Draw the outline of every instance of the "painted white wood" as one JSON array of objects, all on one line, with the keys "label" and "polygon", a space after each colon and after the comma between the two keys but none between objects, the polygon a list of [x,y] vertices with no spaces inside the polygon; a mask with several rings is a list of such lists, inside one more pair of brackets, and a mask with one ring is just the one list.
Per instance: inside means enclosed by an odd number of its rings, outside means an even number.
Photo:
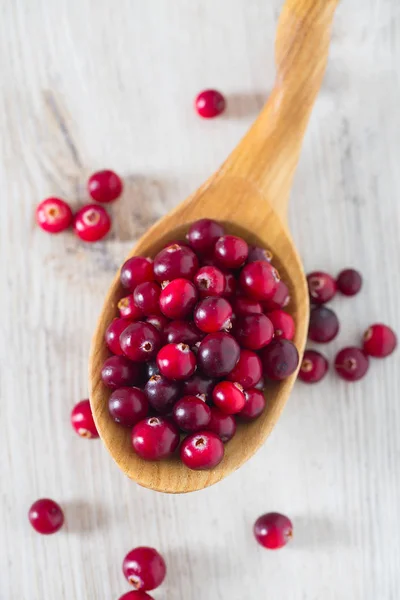
[{"label": "painted white wood", "polygon": [[[251,600],[267,598],[294,600],[399,600],[400,540],[398,517],[400,502],[400,382],[398,354],[385,361],[374,361],[364,381],[349,386],[331,375],[317,387],[297,386],[278,426],[260,453],[238,472],[212,489],[178,498],[137,488],[119,472],[99,441],[78,440],[68,423],[72,405],[87,394],[87,358],[91,333],[112,273],[136,238],[150,223],[185,197],[217,167],[253,120],[273,82],[273,35],[282,0],[163,1],[108,0],[2,1],[0,24],[0,203],[1,342],[0,349],[0,440],[1,474],[0,517],[0,600],[116,600],[128,588],[120,571],[123,555],[138,544],[154,545],[165,554],[169,570],[165,585],[153,594],[156,600]],[[400,208],[400,114],[399,110],[400,6],[391,0],[355,0],[341,4],[335,25],[330,64],[323,89],[310,124],[292,196],[290,221],[307,269],[322,268],[335,272],[348,265],[358,266],[365,276],[365,287],[358,298],[334,300],[342,325],[341,337],[325,350],[330,359],[341,345],[357,342],[366,325],[380,319],[400,330]],[[85,179],[92,170],[111,166],[128,178],[127,193],[113,208],[114,232],[107,242],[85,247],[70,234],[48,237],[33,224],[34,207],[45,195],[62,195],[77,206],[85,200]],[[277,509],[294,518],[295,538],[290,547],[276,554],[263,551],[253,541],[251,527],[257,515]],[[25,514],[33,500],[50,495],[64,506],[68,524],[60,534],[44,538],[31,531]],[[201,121],[191,108],[196,92],[214,85],[227,95],[229,108],[225,116],[212,122]]]}]

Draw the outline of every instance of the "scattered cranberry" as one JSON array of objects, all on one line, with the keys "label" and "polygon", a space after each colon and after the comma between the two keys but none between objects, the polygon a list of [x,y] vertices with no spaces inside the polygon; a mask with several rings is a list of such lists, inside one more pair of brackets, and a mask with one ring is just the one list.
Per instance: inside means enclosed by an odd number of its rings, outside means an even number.
[{"label": "scattered cranberry", "polygon": [[191,395],[201,397],[205,397],[206,401],[210,400],[213,388],[215,384],[215,380],[200,373],[196,372],[192,377],[183,382],[183,395]]},{"label": "scattered cranberry", "polygon": [[254,534],[258,543],[265,548],[270,549],[279,549],[286,545],[292,537],[293,533],[293,526],[288,517],[278,513],[267,513],[258,518],[254,526]]},{"label": "scattered cranberry", "polygon": [[290,295],[289,290],[286,284],[281,280],[279,282],[276,290],[272,297],[264,302],[264,309],[267,313],[280,308],[285,308],[289,304],[290,300]]},{"label": "scattered cranberry", "polygon": [[160,299],[160,307],[163,314],[170,319],[182,319],[186,317],[192,312],[198,297],[198,293],[193,283],[185,278],[178,278],[167,284],[161,292]]},{"label": "scattered cranberry", "polygon": [[129,552],[125,557],[123,563],[123,571],[124,575],[130,584],[137,590],[145,591],[152,590],[160,586],[164,580],[166,575],[166,565],[164,559],[154,548],[148,547],[137,547]]},{"label": "scattered cranberry", "polygon": [[88,191],[91,197],[96,201],[102,203],[109,203],[114,201],[122,194],[123,184],[121,178],[116,173],[111,170],[103,170],[95,173],[88,179]]},{"label": "scattered cranberry", "polygon": [[219,238],[223,236],[225,232],[221,224],[210,219],[201,219],[192,224],[187,235],[188,242],[195,252],[201,255],[208,255],[213,252],[215,244]]},{"label": "scattered cranberry", "polygon": [[362,378],[368,370],[369,366],[369,360],[367,355],[361,350],[355,347],[348,347],[341,350],[336,356],[334,365],[337,373],[339,376],[348,381],[356,381]]},{"label": "scattered cranberry", "polygon": [[239,360],[233,370],[228,374],[227,379],[232,382],[238,382],[245,390],[254,386],[261,380],[262,374],[262,365],[259,356],[254,352],[243,348],[240,352]]},{"label": "scattered cranberry", "polygon": [[239,316],[243,316],[251,314],[263,314],[263,309],[261,303],[255,300],[242,296],[237,296],[233,303],[233,308],[235,315]]},{"label": "scattered cranberry", "polygon": [[240,412],[244,408],[245,402],[245,398],[242,386],[240,384],[227,381],[219,382],[214,388],[213,393],[213,400],[216,407],[225,414],[235,414]]},{"label": "scattered cranberry", "polygon": [[269,344],[273,338],[274,334],[274,328],[268,317],[262,314],[252,314],[240,318],[235,325],[234,334],[241,346],[247,349],[254,350],[258,350]]},{"label": "scattered cranberry", "polygon": [[231,273],[225,273],[225,289],[224,287],[223,297],[227,298],[228,299],[232,298],[236,292],[237,284],[236,280],[233,274]]},{"label": "scattered cranberry", "polygon": [[264,374],[272,380],[281,380],[286,378],[295,372],[299,363],[299,356],[296,346],[290,341],[280,338],[274,340],[266,347],[261,352],[260,357],[262,362]]},{"label": "scattered cranberry", "polygon": [[[124,319],[137,320],[141,319],[144,315],[141,309],[135,304],[134,299],[132,294],[129,295],[120,299],[117,305],[119,312],[120,316]],[[126,321],[125,324],[126,327]]]},{"label": "scattered cranberry", "polygon": [[395,349],[397,345],[397,337],[393,330],[389,327],[381,323],[377,323],[370,326],[364,335],[363,342],[363,346],[364,352],[370,356],[377,358],[383,358],[389,356]]},{"label": "scattered cranberry", "polygon": [[93,418],[89,400],[85,399],[77,403],[74,407],[71,413],[71,423],[76,432],[82,437],[89,438],[98,438],[99,436]]},{"label": "scattered cranberry", "polygon": [[45,231],[54,234],[66,230],[71,225],[73,218],[73,214],[69,205],[64,201],[54,196],[43,201],[37,206],[36,213],[36,219],[39,226]]},{"label": "scattered cranberry", "polygon": [[226,235],[219,238],[215,245],[214,254],[217,263],[224,268],[230,268],[234,269],[242,266],[246,260],[248,255],[248,245],[242,238],[231,235]]},{"label": "scattered cranberry", "polygon": [[74,219],[74,231],[79,238],[86,242],[95,242],[104,238],[108,233],[111,227],[111,220],[106,210],[101,206],[94,205],[86,205],[77,212]]},{"label": "scattered cranberry", "polygon": [[160,460],[169,456],[174,453],[179,444],[179,431],[173,423],[164,417],[159,416],[155,417],[149,417],[139,422],[133,427],[132,434],[132,444],[135,451],[142,459],[150,461]]},{"label": "scattered cranberry", "polygon": [[168,344],[160,350],[157,356],[157,364],[160,370],[161,374],[169,379],[176,380],[181,380],[189,378],[194,373],[196,366],[196,358],[188,345],[181,343],[177,344]]},{"label": "scattered cranberry", "polygon": [[177,320],[169,322],[164,329],[164,336],[168,344],[169,343],[182,343],[193,346],[203,338],[205,334],[196,327],[194,323],[186,321]]},{"label": "scattered cranberry", "polygon": [[229,334],[222,332],[217,332],[206,336],[200,344],[197,357],[198,363],[203,373],[212,377],[223,377],[228,375],[236,365],[240,356],[240,348],[236,340]]},{"label": "scattered cranberry", "polygon": [[125,355],[131,360],[137,362],[145,362],[154,358],[161,346],[162,340],[160,332],[154,327],[151,324],[142,322],[138,322],[132,323],[121,333],[120,339],[121,347]]},{"label": "scattered cranberry", "polygon": [[307,275],[307,281],[311,302],[315,304],[324,304],[333,298],[337,290],[336,281],[328,274],[320,271],[316,271]]},{"label": "scattered cranberry", "polygon": [[129,323],[126,319],[120,318],[115,318],[110,324],[106,330],[105,335],[105,341],[107,346],[112,353],[116,355],[123,355],[123,352],[121,348],[119,338],[121,334],[128,325]]},{"label": "scattered cranberry", "polygon": [[173,418],[177,426],[183,431],[191,433],[207,428],[211,419],[211,409],[205,402],[196,396],[183,396],[175,405],[173,409]]},{"label": "scattered cranberry", "polygon": [[198,270],[199,266],[198,260],[196,254],[187,246],[176,244],[172,244],[160,251],[156,256],[154,260],[154,272],[156,280],[161,283],[165,281],[170,281],[181,278],[192,280]]},{"label": "scattered cranberry", "polygon": [[260,416],[265,409],[266,403],[264,395],[261,391],[254,388],[250,388],[244,392],[245,400],[245,404],[243,408],[238,415],[240,417],[244,420],[249,421],[254,420]]},{"label": "scattered cranberry", "polygon": [[247,264],[242,270],[239,279],[239,283],[243,292],[248,296],[256,300],[265,301],[273,297],[278,287],[278,284],[280,280],[279,275],[275,268],[267,262],[263,261],[258,261]]},{"label": "scattered cranberry", "polygon": [[141,591],[130,591],[125,594],[118,599],[121,600],[154,600],[152,597],[145,592]]},{"label": "scattered cranberry", "polygon": [[195,103],[195,107],[198,114],[202,117],[206,119],[213,118],[221,114],[225,110],[226,104],[224,96],[216,90],[209,89],[201,92],[196,98]]},{"label": "scattered cranberry", "polygon": [[207,297],[199,302],[194,313],[194,318],[196,326],[202,331],[206,333],[213,333],[223,329],[229,329],[231,326],[232,307],[226,299],[217,297]]},{"label": "scattered cranberry", "polygon": [[312,341],[320,343],[325,343],[329,342],[335,338],[339,331],[339,322],[335,313],[330,309],[324,306],[319,306],[311,309],[308,336]]},{"label": "scattered cranberry", "polygon": [[289,340],[293,340],[295,333],[295,326],[293,318],[287,313],[281,309],[277,309],[268,313],[267,312],[267,316],[272,323],[274,329],[274,333],[275,337],[281,337]]},{"label": "scattered cranberry", "polygon": [[135,287],[133,294],[134,303],[144,315],[149,316],[160,312],[159,301],[161,290],[160,286],[155,282],[144,282]]},{"label": "scattered cranberry", "polygon": [[179,383],[167,379],[160,374],[156,374],[149,379],[145,387],[145,393],[152,408],[154,408],[159,414],[166,414],[170,413],[174,405],[181,396],[181,388]]},{"label": "scattered cranberry", "polygon": [[137,285],[144,282],[154,280],[153,261],[147,258],[139,256],[134,256],[126,261],[121,268],[120,279],[122,286],[131,292],[133,292]]},{"label": "scattered cranberry", "polygon": [[134,363],[123,356],[112,356],[105,361],[102,368],[101,375],[103,383],[112,390],[122,387],[134,385],[140,383],[142,377],[142,373],[140,365]]},{"label": "scattered cranberry", "polygon": [[357,294],[360,290],[362,286],[362,278],[359,272],[354,269],[345,269],[339,273],[336,281],[337,287],[341,293],[347,296],[353,296]]},{"label": "scattered cranberry", "polygon": [[268,250],[260,247],[254,246],[249,248],[249,251],[247,261],[249,263],[260,261],[271,262],[273,257],[272,253]]},{"label": "scattered cranberry", "polygon": [[50,499],[42,498],[33,503],[29,510],[28,517],[32,526],[38,533],[46,535],[55,533],[61,528],[64,522],[64,515],[60,506],[54,501]]},{"label": "scattered cranberry", "polygon": [[308,383],[317,383],[326,375],[329,365],[328,360],[320,352],[313,350],[306,350],[304,353],[303,360],[299,371],[298,378],[302,381]]},{"label": "scattered cranberry", "polygon": [[222,296],[225,289],[225,276],[216,266],[204,266],[199,269],[194,278],[194,282],[199,292],[200,297],[203,298],[210,296]]},{"label": "scattered cranberry", "polygon": [[164,315],[160,314],[156,315],[150,315],[146,318],[146,322],[150,324],[155,327],[158,331],[163,332],[170,322]]},{"label": "scattered cranberry", "polygon": [[138,422],[146,417],[148,413],[149,404],[145,393],[137,387],[123,387],[114,391],[109,398],[108,404],[109,412],[114,421],[126,427],[132,427]]},{"label": "scattered cranberry", "polygon": [[201,470],[214,468],[222,461],[224,454],[224,448],[223,443],[218,436],[210,431],[204,431],[196,433],[185,438],[181,444],[180,455],[182,462],[189,468],[195,470]]},{"label": "scattered cranberry", "polygon": [[211,411],[211,419],[207,429],[215,434],[220,438],[223,443],[225,443],[232,439],[236,432],[236,421],[233,415],[229,415],[220,411],[220,410],[212,406]]}]

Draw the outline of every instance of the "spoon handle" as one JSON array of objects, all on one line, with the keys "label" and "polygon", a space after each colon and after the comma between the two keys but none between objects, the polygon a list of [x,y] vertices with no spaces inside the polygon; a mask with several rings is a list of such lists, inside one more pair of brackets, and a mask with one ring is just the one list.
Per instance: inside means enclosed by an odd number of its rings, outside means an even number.
[{"label": "spoon handle", "polygon": [[264,108],[251,128],[221,168],[220,174],[243,178],[252,183],[286,223],[288,201],[293,178],[301,150],[302,142],[310,114],[321,85],[327,62],[332,21],[339,0],[286,0],[278,24],[275,48],[275,54],[277,71],[274,88]]}]

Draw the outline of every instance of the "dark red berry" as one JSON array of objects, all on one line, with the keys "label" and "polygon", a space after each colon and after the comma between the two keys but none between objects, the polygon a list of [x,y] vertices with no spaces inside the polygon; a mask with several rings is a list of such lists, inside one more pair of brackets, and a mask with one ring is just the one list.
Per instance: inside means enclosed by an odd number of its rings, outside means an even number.
[{"label": "dark red berry", "polygon": [[174,423],[164,417],[159,416],[155,417],[149,417],[139,422],[133,427],[132,434],[132,444],[135,451],[142,459],[150,461],[160,460],[169,456],[175,451],[179,444],[179,432]]},{"label": "dark red berry", "polygon": [[247,261],[249,263],[260,261],[271,262],[273,257],[272,253],[268,250],[260,247],[254,246],[249,248],[249,251]]},{"label": "dark red berry", "polygon": [[286,284],[282,280],[278,282],[278,286],[275,292],[272,297],[264,302],[264,311],[267,313],[280,308],[285,308],[289,304],[290,300],[290,295],[289,290]]},{"label": "dark red berry", "polygon": [[178,278],[168,283],[161,292],[159,302],[160,308],[163,314],[170,319],[183,319],[188,316],[192,312],[198,297],[198,293],[193,283],[185,278]]},{"label": "dark red berry", "polygon": [[225,276],[216,266],[204,266],[199,269],[194,278],[194,283],[198,290],[200,297],[203,298],[210,296],[222,296],[225,290]]},{"label": "dark red berry", "polygon": [[293,536],[293,526],[288,517],[278,513],[268,513],[258,518],[254,526],[254,534],[258,543],[265,548],[270,549],[277,549],[281,548],[287,544]]},{"label": "dark red berry", "polygon": [[201,219],[192,224],[187,235],[188,242],[195,252],[201,255],[208,255],[213,252],[216,241],[225,234],[223,226],[217,222],[210,219]]},{"label": "dark red berry", "polygon": [[125,319],[121,318],[115,318],[110,324],[106,330],[105,335],[105,341],[107,346],[112,353],[116,355],[123,355],[123,353],[120,344],[119,338],[124,329],[129,325],[129,321]]},{"label": "dark red berry", "polygon": [[131,360],[135,362],[145,362],[154,358],[161,346],[162,342],[161,334],[155,327],[148,323],[140,322],[136,322],[131,324],[122,332],[120,339],[121,347],[125,355]]},{"label": "dark red berry", "polygon": [[314,350],[305,350],[302,363],[297,377],[302,381],[308,383],[317,383],[326,375],[329,365],[328,360],[321,353]]},{"label": "dark red berry", "polygon": [[170,322],[164,315],[160,314],[156,315],[150,315],[146,318],[146,322],[150,324],[155,327],[158,331],[163,332]]},{"label": "dark red berry", "polygon": [[121,285],[132,293],[138,284],[148,281],[154,281],[153,262],[151,259],[139,256],[134,256],[127,260],[122,266],[120,276]]},{"label": "dark red berry", "polygon": [[200,373],[196,372],[192,377],[187,380],[183,382],[183,386],[182,390],[184,395],[204,396],[207,402],[211,399],[212,390],[215,384],[215,380]]},{"label": "dark red berry", "polygon": [[231,235],[226,235],[219,238],[215,245],[214,256],[217,263],[222,267],[235,269],[242,266],[246,260],[248,255],[248,245],[242,238]]},{"label": "dark red berry", "polygon": [[82,437],[87,438],[98,438],[99,436],[92,414],[89,398],[77,403],[72,410],[71,415],[71,423],[76,432]]},{"label": "dark red berry", "polygon": [[266,261],[258,261],[247,264],[240,273],[239,281],[242,291],[249,297],[261,301],[265,301],[272,298],[277,290],[280,279],[279,275],[275,268]]},{"label": "dark red berry", "polygon": [[245,400],[245,404],[243,408],[238,415],[240,417],[244,420],[249,421],[253,420],[257,418],[261,415],[265,408],[266,403],[265,398],[263,392],[255,388],[251,388],[244,392]]},{"label": "dark red berry", "polygon": [[397,337],[393,330],[389,327],[381,323],[377,323],[370,326],[363,336],[363,348],[365,353],[376,358],[383,358],[389,356],[396,349],[397,343]]},{"label": "dark red berry", "polygon": [[255,300],[248,298],[244,296],[237,296],[234,300],[232,305],[235,315],[239,317],[251,314],[263,314],[263,309],[261,303]]},{"label": "dark red berry", "polygon": [[161,283],[165,281],[171,281],[180,278],[192,280],[198,270],[199,266],[198,260],[196,255],[191,248],[177,244],[173,244],[166,247],[157,254],[154,260],[154,272],[156,280]]},{"label": "dark red berry", "polygon": [[60,506],[54,501],[50,499],[45,498],[37,500],[33,503],[29,510],[28,517],[32,526],[38,533],[46,535],[55,533],[61,528],[64,522],[64,515]]},{"label": "dark red berry", "polygon": [[88,181],[88,191],[91,197],[96,201],[102,203],[109,203],[114,201],[122,194],[123,184],[121,178],[116,173],[111,170],[102,170],[93,174]]},{"label": "dark red berry", "polygon": [[236,293],[237,283],[235,278],[233,274],[231,273],[225,273],[225,285],[224,289],[223,296],[224,297],[228,299],[232,298],[235,294]]},{"label": "dark red berry", "polygon": [[173,408],[173,418],[176,425],[183,431],[191,433],[207,428],[211,419],[211,409],[205,402],[196,396],[193,396],[185,396],[178,401]]},{"label": "dark red berry", "polygon": [[159,374],[156,374],[149,379],[145,387],[145,392],[151,407],[161,414],[169,414],[175,404],[181,396],[181,387],[179,383],[168,379]]},{"label": "dark red berry", "polygon": [[225,414],[237,414],[244,408],[245,402],[245,398],[243,389],[241,385],[235,382],[235,383],[228,381],[222,381],[215,386],[213,392],[213,399],[215,406]]},{"label": "dark red berry", "polygon": [[210,431],[204,431],[190,435],[183,440],[180,450],[180,456],[183,463],[189,468],[195,470],[203,470],[215,468],[222,460],[224,455],[224,448],[223,443],[219,437],[214,433]]},{"label": "dark red berry", "polygon": [[134,303],[144,315],[149,316],[160,312],[159,300],[161,292],[161,286],[155,282],[143,282],[136,287],[133,294]]},{"label": "dark red berry", "polygon": [[74,232],[79,238],[86,242],[95,242],[105,238],[111,227],[111,220],[106,210],[102,206],[92,205],[86,205],[75,214],[74,223]]},{"label": "dark red berry", "polygon": [[[154,548],[148,547],[137,547],[129,552],[125,557],[123,563],[123,571],[124,575],[130,584],[137,590],[145,591],[154,589],[160,586],[164,580],[166,575],[166,565],[164,559]],[[140,597],[138,600],[142,600]]]},{"label": "dark red berry", "polygon": [[334,364],[337,374],[342,378],[348,381],[356,381],[362,378],[368,370],[369,366],[369,360],[367,355],[361,349],[354,347],[348,347],[343,349],[336,355]]},{"label": "dark red berry", "polygon": [[114,421],[125,427],[132,427],[138,422],[146,417],[148,413],[149,405],[146,395],[143,391],[136,387],[123,387],[114,391],[109,397],[108,404],[109,412]]},{"label": "dark red berry", "polygon": [[112,356],[105,361],[102,368],[101,375],[104,384],[111,389],[115,389],[127,386],[136,385],[141,382],[142,374],[142,370],[140,365],[132,362],[123,356]]},{"label": "dark red berry", "polygon": [[188,345],[181,343],[177,344],[168,344],[160,350],[157,356],[157,364],[160,370],[160,373],[169,379],[174,380],[182,380],[187,379],[194,373],[196,366],[196,358]]},{"label": "dark red berry", "polygon": [[362,286],[362,278],[360,273],[354,269],[345,269],[339,273],[336,281],[337,287],[341,293],[347,296],[353,296],[357,294],[360,290]]},{"label": "dark red berry", "polygon": [[164,336],[168,344],[169,343],[183,343],[192,346],[203,339],[205,334],[197,328],[193,322],[176,320],[170,322],[164,329]]},{"label": "dark red berry", "polygon": [[336,293],[337,289],[336,283],[333,277],[328,274],[323,272],[316,271],[307,275],[307,281],[311,302],[315,304],[324,304],[333,298]]},{"label": "dark red berry", "polygon": [[141,319],[144,315],[141,309],[135,304],[134,299],[132,294],[129,295],[120,299],[117,305],[119,312],[120,316],[125,319],[133,320],[137,320]]},{"label": "dark red berry", "polygon": [[229,329],[231,325],[232,308],[230,304],[226,299],[217,297],[207,297],[199,302],[194,312],[194,320],[197,327],[202,331],[206,333],[211,333],[219,331],[222,329]]},{"label": "dark red berry", "polygon": [[268,317],[262,314],[252,314],[239,318],[234,327],[234,334],[240,345],[244,348],[252,350],[258,350],[269,344],[273,338],[274,334],[274,329],[272,324]]},{"label": "dark red berry", "polygon": [[222,332],[217,332],[206,336],[200,344],[198,351],[197,358],[199,366],[203,373],[211,377],[223,377],[229,374],[237,364],[240,354],[240,349],[236,340],[229,334]]},{"label": "dark red berry", "polygon": [[152,597],[145,592],[141,591],[130,591],[125,594],[118,599],[121,600],[154,600]]},{"label": "dark red berry", "polygon": [[51,197],[41,202],[36,209],[36,220],[39,226],[45,231],[54,234],[66,230],[71,225],[73,218],[73,214],[69,205],[64,201],[55,197]]},{"label": "dark red berry", "polygon": [[274,330],[274,337],[281,337],[285,339],[292,340],[295,334],[295,326],[293,318],[287,313],[281,309],[277,309],[268,313],[267,312],[267,316],[272,323]]},{"label": "dark red berry", "polygon": [[197,112],[201,117],[209,119],[209,118],[213,118],[221,114],[225,109],[226,104],[224,96],[216,90],[211,89],[207,89],[198,94],[195,101],[195,107]]},{"label": "dark red berry", "polygon": [[261,361],[258,355],[252,351],[243,348],[240,352],[240,358],[233,370],[228,374],[227,379],[232,382],[238,382],[245,390],[253,387],[259,382],[262,377],[262,366]]},{"label": "dark red berry", "polygon": [[266,376],[273,380],[281,380],[286,378],[296,371],[299,363],[299,357],[298,352],[294,344],[290,341],[280,338],[274,340],[266,347],[261,351],[260,356],[263,367],[263,371]]},{"label": "dark red berry", "polygon": [[325,343],[329,342],[335,338],[339,331],[339,322],[337,316],[332,310],[324,306],[319,306],[312,309],[310,314],[310,318],[308,336],[312,341],[320,343]]},{"label": "dark red berry", "polygon": [[211,419],[207,429],[215,434],[220,438],[223,443],[225,443],[232,439],[236,432],[236,421],[234,416],[223,413],[218,409],[214,407],[211,407]]}]

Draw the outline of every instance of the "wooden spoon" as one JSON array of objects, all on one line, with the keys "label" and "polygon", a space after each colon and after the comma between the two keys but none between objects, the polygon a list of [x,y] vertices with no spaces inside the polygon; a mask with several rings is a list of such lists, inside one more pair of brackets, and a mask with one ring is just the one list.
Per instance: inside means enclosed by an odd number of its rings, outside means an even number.
[{"label": "wooden spoon", "polygon": [[[331,25],[338,0],[287,0],[279,21],[276,42],[276,57],[277,73],[275,86],[262,112],[247,134],[220,169],[197,191],[152,227],[138,242],[129,255],[154,256],[169,240],[182,238],[191,222],[206,217],[223,221],[230,233],[242,235],[250,242],[270,249],[274,256],[274,262],[291,291],[291,303],[289,307],[296,323],[295,344],[302,354],[307,336],[309,308],[307,288],[301,262],[288,231],[286,220],[288,198],[306,126],[323,78],[327,60]],[[225,457],[217,467],[209,471],[191,471],[176,458],[159,462],[145,462],[132,451],[130,431],[116,424],[109,416],[107,404],[109,392],[102,383],[100,375],[103,362],[109,355],[104,342],[104,334],[108,325],[117,314],[117,302],[124,294],[117,274],[108,293],[96,329],[91,350],[89,372],[91,406],[98,431],[109,452],[123,472],[142,486],[163,492],[180,493],[198,490],[216,483],[245,463],[264,442],[276,423],[287,400],[296,378],[296,373],[280,384],[272,384],[266,389],[267,407],[262,416],[253,423],[239,426],[236,435],[225,447]]]}]

